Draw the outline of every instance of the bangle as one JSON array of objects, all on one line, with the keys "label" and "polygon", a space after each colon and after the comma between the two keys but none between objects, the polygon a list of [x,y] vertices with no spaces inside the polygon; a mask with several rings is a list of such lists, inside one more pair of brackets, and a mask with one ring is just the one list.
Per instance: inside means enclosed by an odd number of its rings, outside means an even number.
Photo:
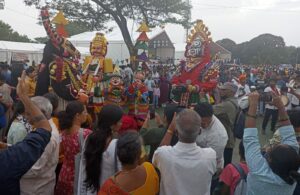
[{"label": "bangle", "polygon": [[173,131],[169,129],[168,128],[167,133],[168,133],[172,135],[173,135]]},{"label": "bangle", "polygon": [[257,116],[255,115],[251,115],[247,113],[246,116],[254,119],[257,119]]}]

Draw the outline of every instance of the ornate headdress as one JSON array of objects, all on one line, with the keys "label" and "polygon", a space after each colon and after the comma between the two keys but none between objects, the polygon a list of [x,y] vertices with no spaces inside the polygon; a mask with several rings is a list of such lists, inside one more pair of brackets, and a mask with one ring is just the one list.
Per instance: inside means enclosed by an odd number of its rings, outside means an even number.
[{"label": "ornate headdress", "polygon": [[105,57],[107,53],[107,47],[108,43],[103,33],[96,33],[96,35],[93,39],[90,45],[90,53],[93,55],[97,56],[101,56]]}]

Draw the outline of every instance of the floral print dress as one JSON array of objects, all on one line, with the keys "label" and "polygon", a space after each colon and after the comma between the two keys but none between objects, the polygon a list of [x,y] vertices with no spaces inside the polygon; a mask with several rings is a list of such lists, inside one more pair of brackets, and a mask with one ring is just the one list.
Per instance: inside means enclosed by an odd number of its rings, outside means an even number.
[{"label": "floral print dress", "polygon": [[[64,131],[61,135],[61,146],[63,147],[64,153],[64,159],[61,171],[60,172],[58,181],[55,192],[56,195],[74,195],[73,191],[75,168],[75,157],[78,153],[80,151],[79,138],[79,131],[75,133],[71,134],[68,133]],[[88,129],[83,129],[83,135],[85,139],[92,131]]]}]

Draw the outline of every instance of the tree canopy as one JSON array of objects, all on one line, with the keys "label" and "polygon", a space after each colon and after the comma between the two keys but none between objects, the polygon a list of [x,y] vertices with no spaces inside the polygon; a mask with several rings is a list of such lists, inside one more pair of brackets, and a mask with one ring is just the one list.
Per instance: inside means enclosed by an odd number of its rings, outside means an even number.
[{"label": "tree canopy", "polygon": [[[66,32],[67,30],[69,36],[71,36],[85,32],[88,28],[89,29],[88,25],[84,22],[78,21],[72,21],[67,25],[66,26]],[[46,43],[48,41],[48,37],[47,36],[45,37],[36,37],[35,40],[36,41],[39,43]]]},{"label": "tree canopy", "polygon": [[21,35],[17,32],[13,30],[9,24],[7,24],[0,20],[0,40],[8,41],[23,42],[33,42],[25,35]]},{"label": "tree canopy", "polygon": [[[121,31],[124,40],[130,52],[131,56],[135,56],[137,51],[134,46],[127,23],[128,20],[130,19],[136,22],[140,22],[145,21],[150,26],[156,26],[165,23],[175,23],[183,25],[185,27],[189,27],[189,17],[191,6],[187,4],[185,0],[66,0],[62,1],[54,0],[47,5],[52,9],[57,9],[59,5],[63,10],[68,20],[82,22],[86,24],[88,28],[85,30],[103,30],[107,28],[106,23],[112,20],[116,22]],[[28,5],[34,5],[39,8],[40,6],[40,0],[23,0]]]},{"label": "tree canopy", "polygon": [[297,52],[300,48],[297,51],[297,47],[291,46],[287,47],[282,37],[269,34],[263,34],[258,36],[247,42],[241,43],[242,44],[237,44],[233,41],[229,39],[224,39],[216,42],[228,50],[232,52],[232,59],[239,59],[240,62],[244,64],[295,64],[297,61]]}]

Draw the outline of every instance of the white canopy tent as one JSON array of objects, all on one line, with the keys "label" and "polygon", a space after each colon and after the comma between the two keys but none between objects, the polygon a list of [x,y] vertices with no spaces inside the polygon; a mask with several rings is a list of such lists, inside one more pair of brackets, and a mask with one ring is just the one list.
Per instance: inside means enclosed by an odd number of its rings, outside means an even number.
[{"label": "white canopy tent", "polygon": [[6,61],[10,64],[11,60],[18,61],[27,61],[27,60],[31,63],[32,61],[39,62],[41,61],[43,53],[44,44],[27,43],[19,42],[4,41],[0,41],[0,61]]},{"label": "white canopy tent", "polygon": [[[122,35],[122,34],[118,28],[115,28],[112,32],[105,34],[105,36],[108,41],[108,51],[106,57],[109,58],[113,59],[114,62],[125,60],[130,58],[130,55],[127,46],[124,41]],[[88,48],[90,47],[90,43],[95,36],[98,31],[93,31],[89,32],[85,32],[71,37],[68,39],[73,43],[75,47],[84,47]],[[170,30],[166,29],[161,29],[160,27],[156,27],[149,32],[147,34],[150,39],[158,34],[160,34],[162,30],[164,30],[169,34],[167,35],[172,35],[175,33]],[[175,51],[184,51],[185,47],[185,43],[176,43],[174,44],[175,48]],[[140,33],[135,31],[133,31],[131,35],[133,39],[133,43],[134,43],[136,38],[138,37]],[[180,58],[183,55],[179,55]]]},{"label": "white canopy tent", "polygon": [[[43,55],[43,51],[45,46],[45,44],[30,43],[17,42],[5,41],[0,41],[0,62],[7,62],[10,64],[11,60],[16,61],[28,61],[29,65],[31,65],[34,60],[35,62],[36,63],[40,63],[42,59]],[[89,55],[89,48],[85,47],[76,47],[80,52],[83,60],[85,56]]]}]

